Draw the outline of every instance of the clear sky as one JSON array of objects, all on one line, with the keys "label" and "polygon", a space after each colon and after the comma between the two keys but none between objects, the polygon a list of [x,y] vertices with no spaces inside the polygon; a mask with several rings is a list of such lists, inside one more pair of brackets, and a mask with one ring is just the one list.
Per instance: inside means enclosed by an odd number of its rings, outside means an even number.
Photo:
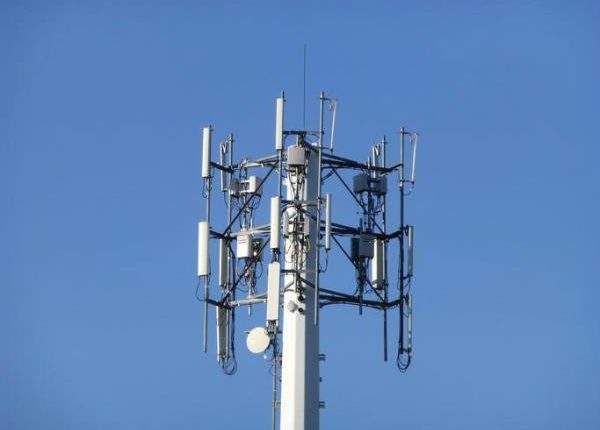
[{"label": "clear sky", "polygon": [[[270,429],[270,363],[246,351],[243,331],[260,323],[238,317],[238,375],[223,376],[215,361],[213,331],[208,355],[201,352],[202,305],[195,300],[196,224],[203,216],[200,175],[201,127],[213,123],[216,140],[235,132],[238,155],[267,155],[273,150],[274,98],[285,89],[288,127],[302,126],[302,44],[308,43],[307,125],[315,127],[319,90],[339,99],[336,153],[366,159],[370,146],[386,133],[395,152],[402,124],[421,133],[417,186],[409,201],[408,222],[416,225],[415,358],[409,373],[399,374],[391,362],[381,361],[381,316],[370,311],[360,318],[353,307],[323,310],[321,349],[328,357],[322,368],[323,429],[600,429],[600,272],[600,185],[598,131],[600,123],[600,5],[595,1],[433,2],[218,2],[4,1],[0,6],[1,87],[0,120],[1,224],[0,427],[7,429]],[[352,289],[349,266],[331,265],[323,284]],[[334,219],[352,211],[339,188],[334,188]]]}]

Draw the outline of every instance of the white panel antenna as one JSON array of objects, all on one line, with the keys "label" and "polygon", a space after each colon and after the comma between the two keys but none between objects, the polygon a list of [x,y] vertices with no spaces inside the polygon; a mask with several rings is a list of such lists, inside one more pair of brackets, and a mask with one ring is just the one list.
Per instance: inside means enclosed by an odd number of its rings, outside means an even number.
[{"label": "white panel antenna", "polygon": [[210,125],[203,128],[203,134],[202,160],[202,178],[210,178],[210,163],[211,151],[212,129]]},{"label": "white panel antenna", "polygon": [[268,269],[267,305],[267,315],[266,317],[267,321],[277,321],[279,318],[280,287],[280,263],[276,261],[269,264]]},{"label": "white panel antenna", "polygon": [[280,205],[280,197],[276,196],[271,198],[270,225],[270,249],[279,249],[279,241],[281,224]]},{"label": "white panel antenna", "polygon": [[275,149],[279,151],[283,149],[283,142],[284,120],[284,97],[280,97],[276,99],[276,120],[275,143]]},{"label": "white panel antenna", "polygon": [[337,107],[338,101],[334,99],[335,100],[331,100],[330,109],[333,111],[332,118],[331,132],[330,145],[329,149],[333,152],[334,146],[335,127],[336,121],[336,117]]},{"label": "white panel antenna", "polygon": [[[229,142],[229,138],[227,141],[220,145],[219,152],[219,165],[226,165],[226,158],[228,150]],[[227,188],[227,174],[224,170],[220,170],[220,182],[221,192],[225,192]]]},{"label": "white panel antenna", "polygon": [[326,196],[325,219],[325,248],[328,252],[331,248],[331,194],[327,192]]},{"label": "white panel antenna", "polygon": [[219,276],[218,283],[220,286],[224,286],[227,284],[229,275],[228,242],[223,239],[219,239]]},{"label": "white panel antenna", "polygon": [[412,134],[413,147],[412,160],[411,177],[411,181],[414,186],[416,175],[416,158],[417,152],[418,136],[417,132]]},{"label": "white panel antenna", "polygon": [[384,241],[376,238],[373,242],[373,258],[371,264],[371,280],[372,284],[375,289],[379,289],[383,288],[385,284],[384,273],[384,263],[385,259],[384,250]]},{"label": "white panel antenna", "polygon": [[209,259],[209,249],[208,245],[209,241],[209,226],[208,222],[199,222],[198,227],[198,276],[207,276],[210,274]]},{"label": "white panel antenna", "polygon": [[414,268],[414,226],[408,224],[407,229],[408,242],[407,246],[408,248],[407,265],[407,276],[412,277]]}]

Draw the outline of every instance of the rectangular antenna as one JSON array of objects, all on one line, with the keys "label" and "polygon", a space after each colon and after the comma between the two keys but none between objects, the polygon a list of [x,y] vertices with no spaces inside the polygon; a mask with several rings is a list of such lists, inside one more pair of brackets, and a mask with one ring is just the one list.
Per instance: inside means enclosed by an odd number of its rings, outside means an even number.
[{"label": "rectangular antenna", "polygon": [[380,239],[375,239],[373,242],[373,259],[371,263],[371,283],[375,289],[379,289],[383,288],[385,284],[384,275],[384,263],[385,259],[384,250],[384,241]]},{"label": "rectangular antenna", "polygon": [[280,196],[271,197],[270,225],[270,249],[279,249],[279,241],[281,224],[280,211]]},{"label": "rectangular antenna", "polygon": [[331,194],[326,192],[325,217],[325,248],[328,252],[331,248]]},{"label": "rectangular antenna", "polygon": [[209,241],[209,226],[208,222],[204,221],[205,222],[199,222],[198,227],[198,276],[209,276],[209,253],[208,249]]},{"label": "rectangular antenna", "polygon": [[203,137],[202,160],[202,178],[210,178],[210,167],[211,141],[211,137],[212,129],[210,125],[203,128]]},{"label": "rectangular antenna", "polygon": [[408,315],[407,322],[408,347],[408,354],[412,356],[412,344],[413,322],[412,316],[413,312],[413,296],[410,292],[407,297],[407,311]]},{"label": "rectangular antenna", "polygon": [[228,353],[228,329],[229,311],[226,307],[218,306],[216,308],[216,315],[217,331],[216,335],[217,347],[217,360],[221,362],[227,359]]},{"label": "rectangular antenna", "polygon": [[268,269],[268,277],[267,300],[267,321],[277,321],[279,316],[279,305],[280,283],[280,263],[276,261],[269,264]]},{"label": "rectangular antenna", "polygon": [[219,274],[218,285],[223,286],[227,285],[229,272],[228,249],[228,243],[223,239],[219,239]]},{"label": "rectangular antenna", "polygon": [[[378,147],[379,146],[375,145],[372,148],[372,166],[376,168],[379,167],[379,156]],[[373,172],[373,177],[377,178],[379,175],[378,171],[375,169]]]},{"label": "rectangular antenna", "polygon": [[333,153],[334,145],[335,126],[336,118],[337,104],[337,100],[333,100],[332,99],[331,104],[333,110],[332,119],[331,133],[330,146],[329,148],[331,153],[332,151]]},{"label": "rectangular antenna", "polygon": [[283,150],[283,142],[284,120],[284,98],[279,96],[276,100],[276,120],[275,143],[275,150]]},{"label": "rectangular antenna", "polygon": [[414,226],[408,224],[407,229],[408,242],[407,275],[411,278],[413,275],[413,268],[414,256],[413,258],[414,250]]},{"label": "rectangular antenna", "polygon": [[289,215],[286,209],[283,214],[283,220],[282,224],[283,236],[287,238],[289,234]]},{"label": "rectangular antenna", "polygon": [[411,181],[414,186],[415,181],[416,161],[417,148],[418,138],[418,134],[414,132],[413,137],[414,137],[413,144],[412,164],[411,173]]},{"label": "rectangular antenna", "polygon": [[[222,144],[220,149],[219,150],[219,164],[223,167],[226,163],[226,157],[228,149],[228,142],[224,142],[226,143]],[[223,169],[220,172],[220,176],[221,192],[225,192],[227,188],[226,181],[226,173]]]}]

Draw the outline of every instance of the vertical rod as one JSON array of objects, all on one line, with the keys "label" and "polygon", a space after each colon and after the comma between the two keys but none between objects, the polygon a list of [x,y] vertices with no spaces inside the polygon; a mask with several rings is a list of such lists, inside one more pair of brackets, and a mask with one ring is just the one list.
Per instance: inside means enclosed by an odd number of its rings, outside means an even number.
[{"label": "vertical rod", "polygon": [[404,144],[405,128],[401,127],[400,158],[400,234],[399,238],[400,242],[400,259],[399,263],[400,291],[399,314],[399,354],[404,353],[404,170]]},{"label": "vertical rod", "polygon": [[[208,308],[209,290],[209,286],[210,270],[209,275],[205,276],[204,303],[204,319],[203,324],[204,328],[203,333],[203,351],[207,353],[208,335]],[[207,198],[206,199],[207,202],[206,207],[206,217],[209,228],[209,241],[210,239],[210,221],[211,203],[212,173],[212,168],[209,163],[209,177],[205,178],[206,194]],[[210,264],[210,256],[209,258],[209,266]],[[210,159],[210,152],[208,155]]]},{"label": "vertical rod", "polygon": [[205,276],[204,307],[203,333],[203,352],[207,353],[208,333],[207,335],[208,325],[208,305],[209,293],[208,276]]},{"label": "vertical rod", "polygon": [[317,325],[319,321],[320,303],[319,304],[320,284],[320,255],[321,251],[320,246],[320,240],[321,234],[320,230],[321,224],[321,185],[322,155],[322,146],[324,130],[323,129],[323,121],[324,109],[325,93],[321,90],[319,101],[320,99],[320,113],[319,128],[318,151],[317,182],[317,226],[316,243],[315,282],[314,318],[314,324]]},{"label": "vertical rod", "polygon": [[[229,175],[229,179],[228,183],[230,188],[232,182],[233,176],[233,149],[234,137],[233,133],[230,133],[229,138]],[[227,190],[228,194],[227,202],[228,208],[228,226],[231,222],[232,214],[232,207],[231,202],[232,204],[231,190],[229,189]]]},{"label": "vertical rod", "polygon": [[[224,165],[225,165],[225,159],[226,151],[225,154],[222,145],[221,144],[219,147],[219,164]],[[220,175],[220,181],[221,191],[224,192],[225,190],[225,172],[221,170]],[[225,143],[225,151],[227,150],[228,140]]]},{"label": "vertical rod", "polygon": [[[232,197],[230,188],[232,183],[233,175],[233,149],[234,137],[233,133],[230,133],[229,138],[229,156],[228,165],[229,169],[228,178],[227,201],[228,212],[227,213],[227,222],[229,226],[231,224],[232,216]],[[227,241],[228,247],[227,256],[228,260],[227,262],[230,268],[233,258],[230,248],[230,233],[227,233]],[[235,270],[233,271],[229,270],[228,277],[227,286],[229,289],[231,285],[231,277],[235,275]]]},{"label": "vertical rod", "polygon": [[307,52],[307,45],[308,44],[304,43],[303,52],[303,128],[307,127],[306,126],[305,124],[306,108],[306,74]]},{"label": "vertical rod", "polygon": [[273,389],[272,398],[272,430],[276,430],[277,410],[277,389],[278,367],[278,354],[279,354],[277,346],[277,327],[275,327],[275,330],[273,342],[273,352],[274,356],[273,361],[273,372],[272,391]]},{"label": "vertical rod", "polygon": [[[388,241],[384,240],[383,252],[384,278],[383,286],[384,290],[384,301],[387,305],[388,299],[388,272],[387,251]],[[383,312],[383,331],[384,353],[384,361],[388,361],[388,343],[387,338],[388,334],[387,331],[388,327],[387,320],[387,307],[384,307]],[[386,210],[387,209],[386,202],[387,196],[383,193],[382,212],[382,227],[384,235],[386,234],[387,223]],[[382,166],[385,170],[387,166],[386,161],[386,151],[387,143],[386,136],[383,136],[381,144],[382,148]]]},{"label": "vertical rod", "polygon": [[[282,194],[283,170],[283,155],[285,148],[285,134],[282,138],[282,142],[281,147],[278,151],[278,164],[279,168],[278,177],[278,185],[277,183],[278,190],[277,192],[281,203],[283,197]],[[273,258],[279,261],[280,255],[280,249],[274,251],[276,252]],[[285,109],[285,93],[283,90],[281,93],[281,98],[283,99],[284,111]],[[280,240],[285,241],[285,237],[280,236]],[[285,129],[284,124],[282,124],[282,133]],[[285,242],[283,242],[283,246],[285,246]],[[275,334],[277,337],[277,329]],[[280,231],[282,226],[279,226]],[[285,114],[283,117],[285,121]],[[281,230],[280,233],[281,236]]]},{"label": "vertical rod", "polygon": [[[278,194],[281,200],[283,198],[282,193],[282,189],[283,167],[283,151],[285,148],[285,134],[282,139],[282,148],[278,151],[279,171],[278,190]],[[285,93],[283,90],[281,93],[281,98],[283,98],[284,102],[284,107],[285,105]],[[282,129],[285,129],[284,125]],[[284,114],[284,118],[285,120],[285,116]]]},{"label": "vertical rod", "polygon": [[[232,219],[232,199],[230,187],[233,179],[233,161],[234,137],[233,133],[230,133],[229,138],[229,173],[227,194],[227,205],[228,207],[227,220],[229,226]],[[228,233],[228,248],[227,255],[229,267],[228,276],[227,289],[231,289],[233,284],[232,280],[235,276],[235,271],[236,263],[232,252],[230,248],[230,233]],[[228,318],[230,318],[230,323],[228,333],[229,337],[229,330],[235,330],[234,323],[235,325],[235,309],[231,309],[231,312],[228,313]],[[232,349],[228,349],[228,359],[230,353],[234,355],[233,347]],[[231,294],[231,298],[235,301],[235,293],[234,290]],[[232,339],[228,339],[233,346]]]}]

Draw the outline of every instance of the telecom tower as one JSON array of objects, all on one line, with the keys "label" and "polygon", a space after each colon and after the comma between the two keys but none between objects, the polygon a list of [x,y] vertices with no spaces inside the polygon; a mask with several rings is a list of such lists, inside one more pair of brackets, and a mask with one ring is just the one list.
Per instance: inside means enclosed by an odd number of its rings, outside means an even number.
[{"label": "telecom tower", "polygon": [[[236,310],[242,306],[249,307],[266,303],[266,324],[248,332],[246,343],[250,351],[259,354],[269,351],[273,364],[273,404],[272,427],[276,428],[277,410],[280,406],[280,430],[319,430],[319,409],[325,405],[319,398],[319,361],[325,357],[319,353],[319,315],[322,307],[337,304],[355,305],[361,315],[365,307],[383,311],[384,361],[388,359],[387,337],[389,313],[396,308],[398,315],[398,335],[396,364],[402,373],[409,367],[412,357],[412,295],[410,291],[413,275],[414,227],[404,222],[405,196],[411,193],[415,183],[415,166],[418,135],[401,128],[398,147],[393,151],[398,158],[396,164],[388,165],[388,142],[384,136],[374,147],[365,163],[334,155],[334,136],[337,101],[326,97],[323,91],[320,95],[319,130],[287,130],[284,125],[284,93],[276,101],[275,154],[259,158],[234,161],[234,139],[232,133],[218,146],[219,162],[211,160],[213,128],[209,125],[203,129],[202,166],[203,196],[206,200],[206,218],[198,224],[198,281],[197,296],[204,304],[203,350],[207,351],[208,305],[216,307],[217,360],[225,373],[232,374],[236,371],[235,338]],[[354,291],[337,291],[321,286],[321,277],[332,246],[345,256],[357,275]],[[334,178],[356,204],[360,214],[354,226],[332,221],[332,194],[322,190]],[[226,200],[227,218],[221,231],[211,217],[211,196],[214,191],[215,173],[220,176],[220,191]],[[267,185],[272,185],[274,191],[270,199],[270,222],[262,225],[254,218]],[[325,145],[324,116],[327,103],[331,112],[331,130],[329,144]],[[391,210],[386,204],[388,189],[399,191],[399,208]],[[210,264],[209,241],[218,241],[218,265]],[[264,260],[268,260],[266,282],[261,277]],[[353,174],[351,186],[344,177],[347,171]],[[217,282],[212,284],[212,267],[217,271]],[[392,269],[397,269],[397,277],[388,278]],[[399,249],[392,264],[393,249]]]}]

